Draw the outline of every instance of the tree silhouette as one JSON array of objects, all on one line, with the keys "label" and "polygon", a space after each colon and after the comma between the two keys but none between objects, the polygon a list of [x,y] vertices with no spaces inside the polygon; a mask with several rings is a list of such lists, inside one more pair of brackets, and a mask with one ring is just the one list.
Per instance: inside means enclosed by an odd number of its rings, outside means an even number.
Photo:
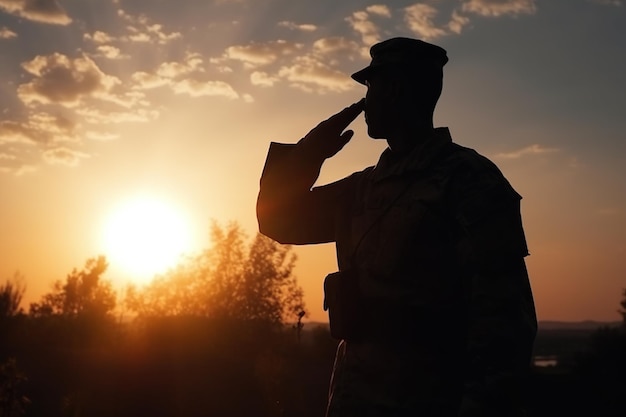
[{"label": "tree silhouette", "polygon": [[273,324],[279,324],[297,319],[300,312],[304,310],[303,293],[292,273],[296,258],[291,252],[291,247],[279,244],[259,234],[247,246],[245,234],[237,223],[231,223],[224,228],[214,223],[211,229],[212,246],[198,255],[191,257],[163,276],[157,278],[143,289],[127,288],[126,301],[129,309],[145,316],[176,315],[191,315],[245,321],[255,321]]},{"label": "tree silhouette", "polygon": [[54,283],[52,292],[44,295],[40,303],[32,303],[30,307],[30,314],[35,317],[56,315],[71,318],[82,317],[96,319],[107,317],[115,307],[116,301],[116,296],[109,281],[103,280],[101,276],[106,270],[108,265],[104,256],[86,260],[84,269],[80,271],[75,269],[69,274],[64,282],[59,280]]},{"label": "tree silhouette", "polygon": [[26,287],[23,277],[19,272],[16,272],[12,279],[8,279],[4,284],[0,285],[0,320],[13,317],[21,313],[21,303]]},{"label": "tree silhouette", "polygon": [[626,289],[625,287],[622,291],[622,299],[619,304],[623,307],[617,311],[622,315],[622,327],[623,325],[625,329],[626,327]]},{"label": "tree silhouette", "polygon": [[26,407],[31,402],[24,394],[24,384],[27,380],[26,376],[18,369],[15,358],[10,358],[5,362],[0,364],[0,417],[17,417],[25,414]]}]

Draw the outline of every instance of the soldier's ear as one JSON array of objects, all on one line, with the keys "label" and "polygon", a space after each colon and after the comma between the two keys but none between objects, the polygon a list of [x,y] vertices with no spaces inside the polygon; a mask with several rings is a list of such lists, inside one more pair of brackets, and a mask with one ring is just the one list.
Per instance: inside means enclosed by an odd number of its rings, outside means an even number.
[{"label": "soldier's ear", "polygon": [[388,90],[388,97],[392,103],[396,103],[403,106],[408,105],[413,102],[415,98],[411,90],[403,80],[398,78],[393,78],[390,82]]}]

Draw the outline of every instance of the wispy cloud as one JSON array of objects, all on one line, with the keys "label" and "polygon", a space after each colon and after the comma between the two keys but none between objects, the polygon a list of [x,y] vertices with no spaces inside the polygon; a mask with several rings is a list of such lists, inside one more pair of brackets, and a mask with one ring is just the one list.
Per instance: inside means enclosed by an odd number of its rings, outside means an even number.
[{"label": "wispy cloud", "polygon": [[192,97],[211,96],[219,96],[231,99],[235,99],[239,98],[239,94],[235,91],[231,85],[222,81],[214,81],[212,80],[204,81],[192,79],[185,79],[173,84],[172,87],[173,91],[177,94],[187,94]]},{"label": "wispy cloud", "polygon": [[277,24],[280,27],[284,27],[293,30],[297,30],[305,32],[313,32],[317,30],[318,29],[317,25],[311,24],[298,24],[294,22],[288,21],[282,21]]},{"label": "wispy cloud", "polygon": [[119,134],[107,132],[95,131],[87,131],[84,136],[88,139],[96,141],[103,141],[101,142],[114,140],[119,138]]},{"label": "wispy cloud", "polygon": [[145,90],[163,87],[168,87],[176,94],[186,94],[191,97],[214,96],[219,96],[231,99],[236,99],[241,97],[231,85],[224,81],[219,80],[207,79],[205,74],[204,61],[198,53],[187,53],[185,57],[182,61],[170,61],[161,63],[153,72],[144,72],[146,71],[135,72],[131,77],[134,83],[133,88],[136,90]]},{"label": "wispy cloud", "polygon": [[203,60],[198,53],[189,53],[180,61],[170,61],[161,63],[154,72],[135,72],[132,76],[134,83],[133,89],[150,89],[168,85],[173,85],[175,80],[179,79],[180,77],[195,73],[204,73]]},{"label": "wispy cloud", "polygon": [[284,78],[289,81],[292,86],[296,87],[308,92],[315,92],[322,93],[331,91],[338,92],[346,91],[354,88],[355,84],[348,75],[336,68],[332,67],[311,55],[304,55],[296,58],[291,65],[283,66],[279,71],[279,76]]},{"label": "wispy cloud", "polygon": [[461,34],[464,28],[470,23],[470,19],[466,16],[462,15],[458,10],[453,10],[451,18],[447,25],[447,29],[452,33],[457,35]]},{"label": "wispy cloud", "polygon": [[559,148],[553,148],[545,147],[538,144],[534,144],[512,152],[500,153],[495,155],[496,158],[509,159],[516,159],[527,156],[532,155],[538,155],[550,153],[559,152]]},{"label": "wispy cloud", "polygon": [[279,79],[278,77],[272,76],[265,72],[259,71],[254,71],[250,76],[250,82],[254,85],[265,87],[270,87],[274,85]]},{"label": "wispy cloud", "polygon": [[18,36],[17,33],[13,32],[13,31],[6,27],[1,27],[0,30],[0,39],[12,39],[17,37]]},{"label": "wispy cloud", "polygon": [[403,9],[405,10],[405,14],[404,18],[407,25],[410,30],[424,40],[430,40],[438,38],[447,34],[446,30],[435,25],[434,20],[438,13],[438,10],[432,6],[427,4],[418,3]]},{"label": "wispy cloud", "polygon": [[16,15],[29,20],[44,23],[62,25],[66,25],[71,24],[72,20],[56,0],[0,0],[0,10]]},{"label": "wispy cloud", "polygon": [[129,34],[120,38],[121,40],[140,43],[150,43],[164,45],[169,43],[172,41],[182,38],[182,34],[176,31],[172,32],[166,32],[162,24],[158,23],[153,23],[147,16],[143,15],[135,16],[128,13],[122,9],[118,9],[117,13],[120,18],[128,23],[127,24],[126,28]]},{"label": "wispy cloud", "polygon": [[75,122],[61,115],[54,115],[44,112],[33,112],[24,120],[19,121],[7,120],[0,122],[0,144],[7,143],[18,143],[34,145],[48,145],[57,143],[72,142],[78,142],[79,140]]},{"label": "wispy cloud", "polygon": [[338,55],[352,60],[356,59],[359,53],[360,45],[355,41],[339,36],[320,38],[313,43],[313,52],[317,55],[327,58],[335,57]]},{"label": "wispy cloud", "polygon": [[276,61],[279,57],[292,54],[303,48],[304,44],[291,42],[284,40],[277,40],[263,43],[252,43],[245,45],[237,45],[228,47],[225,51],[222,59],[229,59],[244,62],[247,66],[252,67],[267,65]]},{"label": "wispy cloud", "polygon": [[75,150],[63,147],[59,147],[57,148],[49,149],[43,152],[42,155],[44,161],[50,164],[56,165],[77,166],[81,160],[89,157],[89,155],[85,153]]},{"label": "wispy cloud", "polygon": [[357,11],[345,19],[355,31],[361,36],[362,43],[366,46],[370,46],[380,41],[381,37],[380,33],[380,29],[370,18],[370,14],[366,11]]},{"label": "wispy cloud", "polygon": [[126,59],[130,58],[130,56],[122,53],[120,48],[110,45],[99,45],[97,48],[99,55],[109,59],[115,60],[120,59]]},{"label": "wispy cloud", "polygon": [[387,5],[379,4],[374,4],[376,5],[371,5],[366,8],[366,11],[372,14],[378,15],[383,17],[390,18],[391,16],[391,11]]},{"label": "wispy cloud", "polygon": [[535,0],[464,0],[462,7],[463,11],[474,13],[484,16],[498,17],[504,15],[510,15],[531,14],[535,13],[537,9]]},{"label": "wispy cloud", "polygon": [[113,42],[116,38],[107,33],[102,31],[96,31],[92,34],[86,33],[82,36],[86,40],[91,41],[97,44],[105,44]]}]

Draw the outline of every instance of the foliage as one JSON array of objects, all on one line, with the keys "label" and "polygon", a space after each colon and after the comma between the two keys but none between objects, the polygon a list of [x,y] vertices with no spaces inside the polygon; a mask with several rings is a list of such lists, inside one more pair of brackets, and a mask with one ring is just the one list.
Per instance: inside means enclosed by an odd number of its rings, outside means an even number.
[{"label": "foliage", "polygon": [[18,369],[16,359],[10,358],[4,363],[0,364],[0,417],[7,417],[20,416],[24,414],[26,407],[30,401],[23,393],[23,385],[27,378]]},{"label": "foliage", "polygon": [[71,318],[81,317],[98,318],[103,318],[109,315],[115,307],[116,301],[116,296],[109,281],[103,280],[101,276],[106,270],[108,265],[104,256],[88,259],[83,270],[79,271],[75,269],[68,275],[65,281],[56,281],[53,286],[53,291],[43,296],[41,303],[31,303],[30,312],[33,317],[43,317],[55,315]]},{"label": "foliage", "polygon": [[191,315],[238,321],[251,321],[278,324],[297,319],[299,313],[304,310],[303,293],[293,273],[295,258],[289,246],[284,246],[259,234],[247,246],[244,232],[235,222],[223,228],[214,223],[211,230],[212,247],[180,264],[177,268],[160,277],[144,288],[129,287],[125,297],[128,308],[143,316],[176,315]]},{"label": "foliage", "polygon": [[0,285],[0,319],[13,317],[21,313],[20,305],[26,288],[23,277],[19,272],[16,272],[12,279],[8,279],[4,284]]}]

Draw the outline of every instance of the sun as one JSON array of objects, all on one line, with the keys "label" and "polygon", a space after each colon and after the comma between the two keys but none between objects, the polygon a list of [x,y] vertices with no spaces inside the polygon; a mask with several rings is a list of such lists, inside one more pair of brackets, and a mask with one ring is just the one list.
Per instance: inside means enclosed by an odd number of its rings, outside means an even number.
[{"label": "sun", "polygon": [[132,280],[144,282],[174,266],[180,261],[182,255],[189,252],[192,246],[191,229],[188,219],[182,210],[164,200],[147,196],[141,196],[123,202],[114,208],[105,222],[103,233],[103,242],[105,253],[111,265],[119,268],[129,275]]}]

